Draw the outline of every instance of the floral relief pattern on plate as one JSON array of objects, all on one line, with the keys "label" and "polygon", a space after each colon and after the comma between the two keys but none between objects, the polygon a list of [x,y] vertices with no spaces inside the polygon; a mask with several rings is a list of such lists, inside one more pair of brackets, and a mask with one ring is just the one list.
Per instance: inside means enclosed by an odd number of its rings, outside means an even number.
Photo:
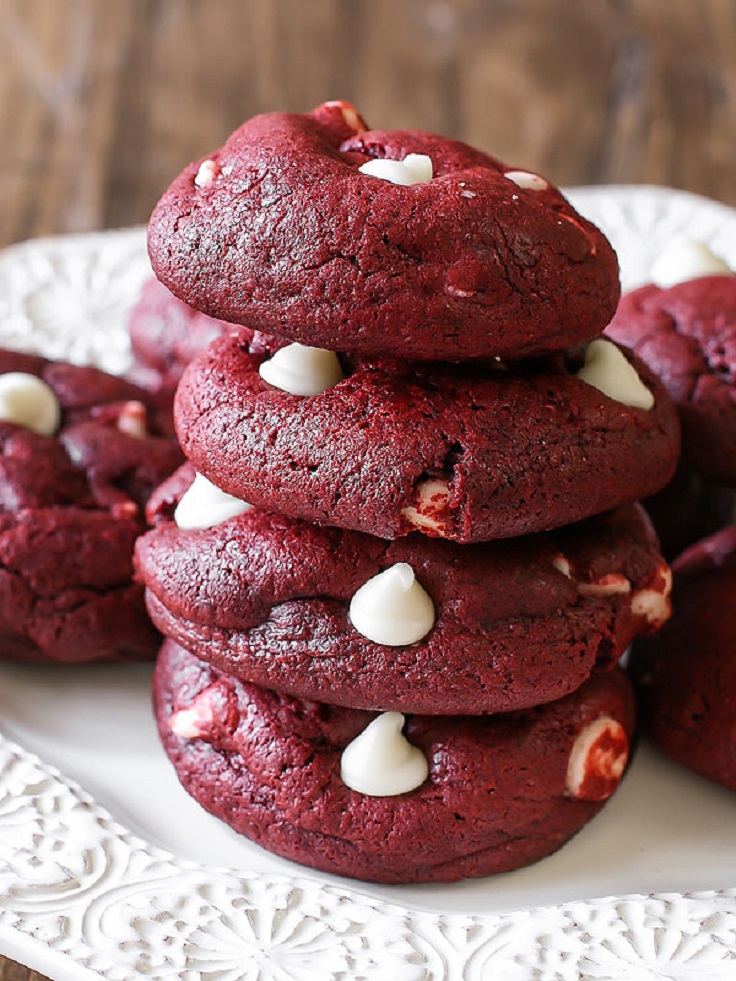
[{"label": "floral relief pattern on plate", "polygon": [[736,971],[736,889],[692,895],[637,896],[606,899],[489,916],[435,914],[402,908],[304,878],[269,876],[198,867],[151,845],[124,828],[80,788],[4,738],[0,742],[0,923],[112,981],[148,978],[279,979],[438,979],[474,981],[494,976],[510,979],[678,979],[727,977],[728,965]]}]

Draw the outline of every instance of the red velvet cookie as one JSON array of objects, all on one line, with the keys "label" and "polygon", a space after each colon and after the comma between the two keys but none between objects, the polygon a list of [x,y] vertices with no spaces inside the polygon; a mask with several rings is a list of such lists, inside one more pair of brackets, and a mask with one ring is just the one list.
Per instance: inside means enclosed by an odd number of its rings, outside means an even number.
[{"label": "red velvet cookie", "polygon": [[[284,857],[324,871],[378,882],[441,882],[496,873],[527,865],[555,851],[593,817],[617,786],[623,771],[633,728],[633,700],[625,676],[619,671],[596,677],[571,696],[544,707],[494,718],[409,716],[403,728],[414,754],[425,760],[426,779],[407,792],[374,797],[345,785],[345,748],[365,731],[373,714],[295,700],[223,675],[167,640],[159,657],[154,680],[154,697],[159,730],[165,748],[184,787],[204,808],[259,844]],[[362,764],[374,771],[366,775],[385,784],[396,772],[390,760],[370,748]]]},{"label": "red velvet cookie", "polygon": [[135,363],[128,376],[132,381],[164,400],[170,400],[187,364],[214,340],[226,333],[237,332],[250,343],[250,348],[256,353],[268,353],[278,349],[284,342],[227,322],[213,319],[195,310],[179,300],[153,277],[145,284],[140,297],[132,311],[129,324],[131,348]]},{"label": "red velvet cookie", "polygon": [[632,654],[631,669],[640,695],[645,729],[656,744],[678,763],[736,791],[736,581],[736,528],[730,526],[687,550],[673,565],[675,576],[675,611],[672,619],[659,636],[637,644]]},{"label": "red velvet cookie", "polygon": [[605,395],[572,373],[580,363],[566,367],[561,356],[542,364],[440,365],[377,361],[342,365],[348,376],[315,396],[303,397],[273,387],[258,374],[264,358],[251,353],[234,335],[218,340],[186,370],[177,393],[174,416],[182,448],[197,470],[225,491],[261,507],[311,521],[350,528],[391,539],[415,530],[465,543],[519,535],[560,526],[657,492],[673,474],[680,446],[676,411],[662,386],[638,363],[645,393],[654,400],[652,409],[635,408]]},{"label": "red velvet cookie", "polygon": [[730,485],[736,485],[736,276],[709,276],[680,283],[667,289],[647,285],[623,297],[606,334],[632,349],[664,383],[679,408],[683,431],[683,457],[688,464],[705,475]]},{"label": "red velvet cookie", "polygon": [[[463,360],[489,356],[518,357],[565,348],[598,335],[614,313],[619,291],[616,256],[604,236],[574,210],[557,189],[538,176],[514,170],[486,154],[453,140],[417,131],[371,132],[348,103],[330,102],[305,115],[276,113],[257,116],[241,126],[211,158],[190,165],[174,182],[154,210],[149,227],[149,249],[156,276],[183,301],[209,315],[316,346],[421,360]],[[431,157],[432,179],[404,187],[358,169],[382,161],[404,161],[411,154]]]},{"label": "red velvet cookie", "polygon": [[[162,632],[228,674],[297,696],[358,708],[442,714],[498,713],[552,701],[579,687],[593,672],[611,668],[637,633],[657,628],[669,615],[669,574],[643,511],[635,506],[553,533],[509,541],[463,546],[414,534],[391,543],[355,532],[321,527],[254,510],[205,530],[182,530],[165,518],[192,475],[181,471],[152,498],[149,512],[159,525],[137,542],[137,572],[148,587],[147,602],[154,623]],[[430,616],[408,641],[379,631],[392,628],[391,602],[407,603],[401,582],[369,605],[368,628],[355,611],[355,593],[376,575],[410,565],[418,585],[431,598]]]},{"label": "red velvet cookie", "polygon": [[[132,582],[132,554],[135,540],[145,526],[143,510],[152,489],[178,465],[181,455],[173,439],[161,437],[140,389],[95,369],[79,367],[0,350],[0,658],[65,661],[137,659],[153,657],[160,639],[146,616],[142,587]],[[30,414],[23,424],[7,420],[18,417],[18,390],[10,387],[18,371],[24,375],[20,383],[31,399],[19,410]],[[27,427],[40,421],[39,432]]]}]

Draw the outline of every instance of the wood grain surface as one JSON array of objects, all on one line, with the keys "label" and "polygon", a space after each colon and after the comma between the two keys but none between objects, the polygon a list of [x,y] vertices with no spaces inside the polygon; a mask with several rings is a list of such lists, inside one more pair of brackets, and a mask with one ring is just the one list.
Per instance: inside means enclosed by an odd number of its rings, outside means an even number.
[{"label": "wood grain surface", "polygon": [[308,0],[133,0],[111,3],[98,0],[0,0],[0,244],[54,232],[80,231],[145,221],[158,195],[185,163],[214,149],[244,117],[269,109],[305,110],[328,98],[342,97],[355,102],[373,126],[425,128],[468,140],[515,164],[544,173],[558,184],[637,182],[669,184],[736,203],[736,5],[730,0],[573,0],[562,4],[549,0]]},{"label": "wood grain surface", "polygon": [[[144,222],[157,198],[184,164],[213,150],[247,116],[270,109],[306,110],[331,97],[352,100],[374,126],[430,129],[472,142],[513,164],[543,173],[559,185],[617,182],[666,184],[736,203],[736,4],[730,0],[455,0],[32,0],[0,0],[0,245],[51,233],[82,231]],[[0,981],[29,981],[41,976],[0,959]]]}]

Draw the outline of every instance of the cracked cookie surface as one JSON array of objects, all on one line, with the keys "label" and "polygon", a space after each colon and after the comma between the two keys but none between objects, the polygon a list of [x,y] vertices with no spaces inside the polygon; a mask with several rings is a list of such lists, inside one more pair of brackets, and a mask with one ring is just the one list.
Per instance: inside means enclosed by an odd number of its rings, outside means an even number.
[{"label": "cracked cookie surface", "polygon": [[[559,191],[543,179],[518,183],[520,172],[460,142],[417,131],[369,132],[355,110],[344,103],[327,103],[308,115],[269,113],[246,121],[210,159],[190,165],[171,186],[154,210],[149,227],[149,251],[157,277],[183,301],[211,316],[315,346],[423,360],[462,360],[496,356],[518,357],[561,349],[599,334],[613,314],[619,294],[617,261],[607,239],[572,208]],[[404,187],[360,172],[359,166],[380,159],[402,160],[411,153],[431,157],[433,179]]]},{"label": "cracked cookie surface", "polygon": [[[636,634],[655,628],[669,615],[669,574],[643,510],[635,506],[556,532],[509,541],[462,546],[414,534],[392,543],[355,532],[320,527],[253,510],[207,530],[182,531],[168,518],[192,478],[191,468],[184,467],[152,497],[148,513],[157,527],[137,542],[137,575],[146,583],[149,612],[159,629],[221,670],[262,685],[296,695],[361,708],[441,714],[473,714],[503,712],[554,700],[579,687],[592,673],[612,668]],[[374,643],[356,629],[350,619],[350,599],[368,580],[397,563],[408,563],[435,606],[435,625],[421,641],[400,647]]]},{"label": "cracked cookie surface", "polygon": [[656,398],[651,411],[631,407],[609,398],[568,371],[561,357],[530,364],[439,365],[343,359],[346,378],[314,397],[295,396],[266,384],[258,372],[264,356],[250,353],[246,344],[231,336],[220,339],[190,365],[182,378],[175,404],[176,427],[183,450],[199,472],[228,493],[262,507],[306,520],[350,528],[392,539],[414,530],[463,542],[511,537],[567,524],[656,492],[671,478],[680,447],[676,409],[660,384],[642,367],[641,376]]}]

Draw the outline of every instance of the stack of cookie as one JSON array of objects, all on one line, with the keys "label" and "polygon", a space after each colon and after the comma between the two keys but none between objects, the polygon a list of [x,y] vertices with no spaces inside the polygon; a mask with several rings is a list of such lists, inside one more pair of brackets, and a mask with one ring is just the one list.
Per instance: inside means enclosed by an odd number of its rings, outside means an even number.
[{"label": "stack of cookie", "polygon": [[[154,679],[160,736],[185,788],[207,809],[268,849],[316,868],[384,882],[443,881],[512,869],[551,853],[584,824],[616,787],[625,765],[634,720],[630,687],[614,664],[635,634],[655,628],[668,617],[668,570],[636,498],[659,489],[672,475],[679,446],[674,406],[652,374],[610,342],[596,339],[615,309],[618,292],[616,259],[607,241],[541,177],[512,169],[458,142],[419,132],[369,132],[351,105],[330,102],[308,115],[265,115],[245,123],[213,157],[187,169],[163,197],[150,222],[153,267],[164,284],[189,305],[247,328],[220,337],[188,367],[176,394],[176,426],[188,465],[158,490],[149,507],[154,529],[138,543],[137,560],[154,622],[167,636]],[[254,329],[275,336],[254,346]]]}]

